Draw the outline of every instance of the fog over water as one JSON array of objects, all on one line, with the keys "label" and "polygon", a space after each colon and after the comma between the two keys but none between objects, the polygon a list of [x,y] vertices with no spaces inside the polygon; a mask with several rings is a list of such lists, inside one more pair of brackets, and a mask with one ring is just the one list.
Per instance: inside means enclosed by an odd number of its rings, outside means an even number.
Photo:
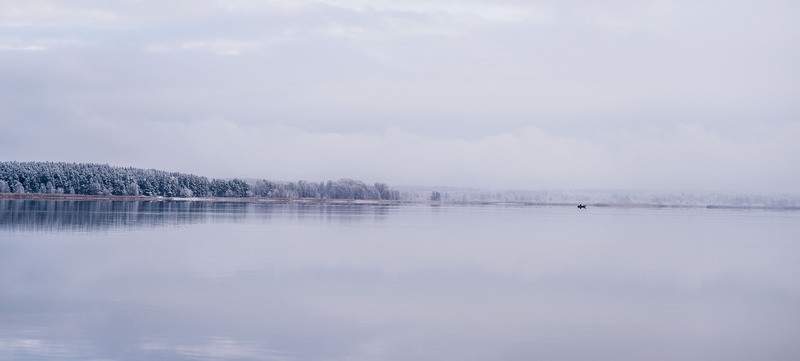
[{"label": "fog over water", "polygon": [[22,360],[127,359],[223,360],[589,360],[796,360],[800,355],[800,290],[797,235],[800,230],[800,213],[791,211],[692,209],[649,209],[549,207],[505,207],[355,206],[176,203],[170,202],[68,202],[0,201],[0,359]]},{"label": "fog over water", "polygon": [[325,180],[346,177],[391,184],[528,189],[573,188],[800,192],[800,170],[792,165],[800,151],[800,106],[796,96],[800,91],[800,25],[793,16],[800,11],[798,2],[785,0],[697,1],[682,0],[528,1],[505,0],[426,1],[300,0],[152,1],[122,2],[63,0],[5,0],[0,3],[0,154],[4,160],[45,160],[93,162],[198,173],[211,177],[256,177],[280,180]]}]

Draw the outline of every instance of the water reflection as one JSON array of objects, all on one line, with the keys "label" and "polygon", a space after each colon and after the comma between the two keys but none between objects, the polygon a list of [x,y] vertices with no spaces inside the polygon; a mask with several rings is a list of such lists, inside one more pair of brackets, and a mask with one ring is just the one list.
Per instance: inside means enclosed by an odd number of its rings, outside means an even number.
[{"label": "water reflection", "polygon": [[1,200],[0,205],[0,228],[23,231],[81,231],[104,230],[116,228],[129,228],[189,224],[207,221],[210,214],[221,212],[234,218],[244,214],[245,209],[227,204],[217,204],[201,202],[129,202],[107,201],[59,201]]},{"label": "water reflection", "polygon": [[795,240],[800,228],[799,213],[704,210],[636,210],[602,209],[589,212],[563,208],[443,207],[386,207],[243,204],[173,204],[102,205],[44,204],[5,205],[0,237],[0,359],[249,360],[727,360],[795,360],[800,354],[800,244]]},{"label": "water reflection", "polygon": [[46,201],[22,200],[0,200],[0,229],[23,231],[98,231],[103,230],[186,225],[211,222],[243,222],[248,216],[264,221],[276,216],[283,218],[292,217],[300,222],[317,221],[349,223],[370,221],[380,221],[386,217],[392,207],[380,206],[297,204],[258,204],[233,202],[229,203],[178,201]]}]

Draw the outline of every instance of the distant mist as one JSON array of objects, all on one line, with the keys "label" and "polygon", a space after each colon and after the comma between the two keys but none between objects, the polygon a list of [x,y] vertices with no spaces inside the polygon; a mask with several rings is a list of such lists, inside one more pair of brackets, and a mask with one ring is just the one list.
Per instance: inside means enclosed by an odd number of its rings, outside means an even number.
[{"label": "distant mist", "polygon": [[598,189],[546,190],[501,190],[448,187],[399,186],[394,188],[399,190],[403,198],[421,200],[429,199],[434,191],[440,193],[442,202],[462,202],[473,203],[478,202],[503,203],[503,202],[540,205],[553,204],[577,204],[581,203],[599,206],[633,206],[656,207],[662,206],[677,207],[735,207],[781,209],[800,209],[800,194],[778,193],[714,192],[677,192],[645,190],[602,190]]}]

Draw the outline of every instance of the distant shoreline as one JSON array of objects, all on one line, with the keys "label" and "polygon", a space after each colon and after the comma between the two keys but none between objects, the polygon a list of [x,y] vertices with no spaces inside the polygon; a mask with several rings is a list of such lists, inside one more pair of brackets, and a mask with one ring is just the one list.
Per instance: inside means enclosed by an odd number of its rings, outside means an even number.
[{"label": "distant shoreline", "polygon": [[[52,201],[121,201],[125,202],[138,201],[167,201],[190,202],[239,203],[272,204],[308,204],[331,205],[362,205],[385,206],[426,205],[437,206],[441,205],[456,206],[494,206],[527,207],[576,207],[574,203],[559,203],[512,201],[437,201],[415,200],[367,200],[345,199],[295,198],[234,197],[176,197],[142,196],[90,195],[68,194],[8,193],[0,193],[0,200],[29,200]],[[588,207],[609,208],[657,208],[730,209],[774,210],[800,210],[800,207],[741,206],[725,205],[683,205],[632,203],[588,203]]]}]

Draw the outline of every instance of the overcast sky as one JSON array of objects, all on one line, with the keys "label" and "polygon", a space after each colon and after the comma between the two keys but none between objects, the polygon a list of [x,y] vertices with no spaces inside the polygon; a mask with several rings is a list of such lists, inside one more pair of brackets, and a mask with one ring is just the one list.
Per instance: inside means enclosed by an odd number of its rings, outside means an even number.
[{"label": "overcast sky", "polygon": [[609,188],[800,192],[800,1],[724,0],[429,1],[375,0],[180,1],[0,0],[0,159],[93,162],[198,173],[212,177],[257,177],[278,180],[325,180],[346,177],[399,185],[437,185],[529,189],[552,188]]}]

